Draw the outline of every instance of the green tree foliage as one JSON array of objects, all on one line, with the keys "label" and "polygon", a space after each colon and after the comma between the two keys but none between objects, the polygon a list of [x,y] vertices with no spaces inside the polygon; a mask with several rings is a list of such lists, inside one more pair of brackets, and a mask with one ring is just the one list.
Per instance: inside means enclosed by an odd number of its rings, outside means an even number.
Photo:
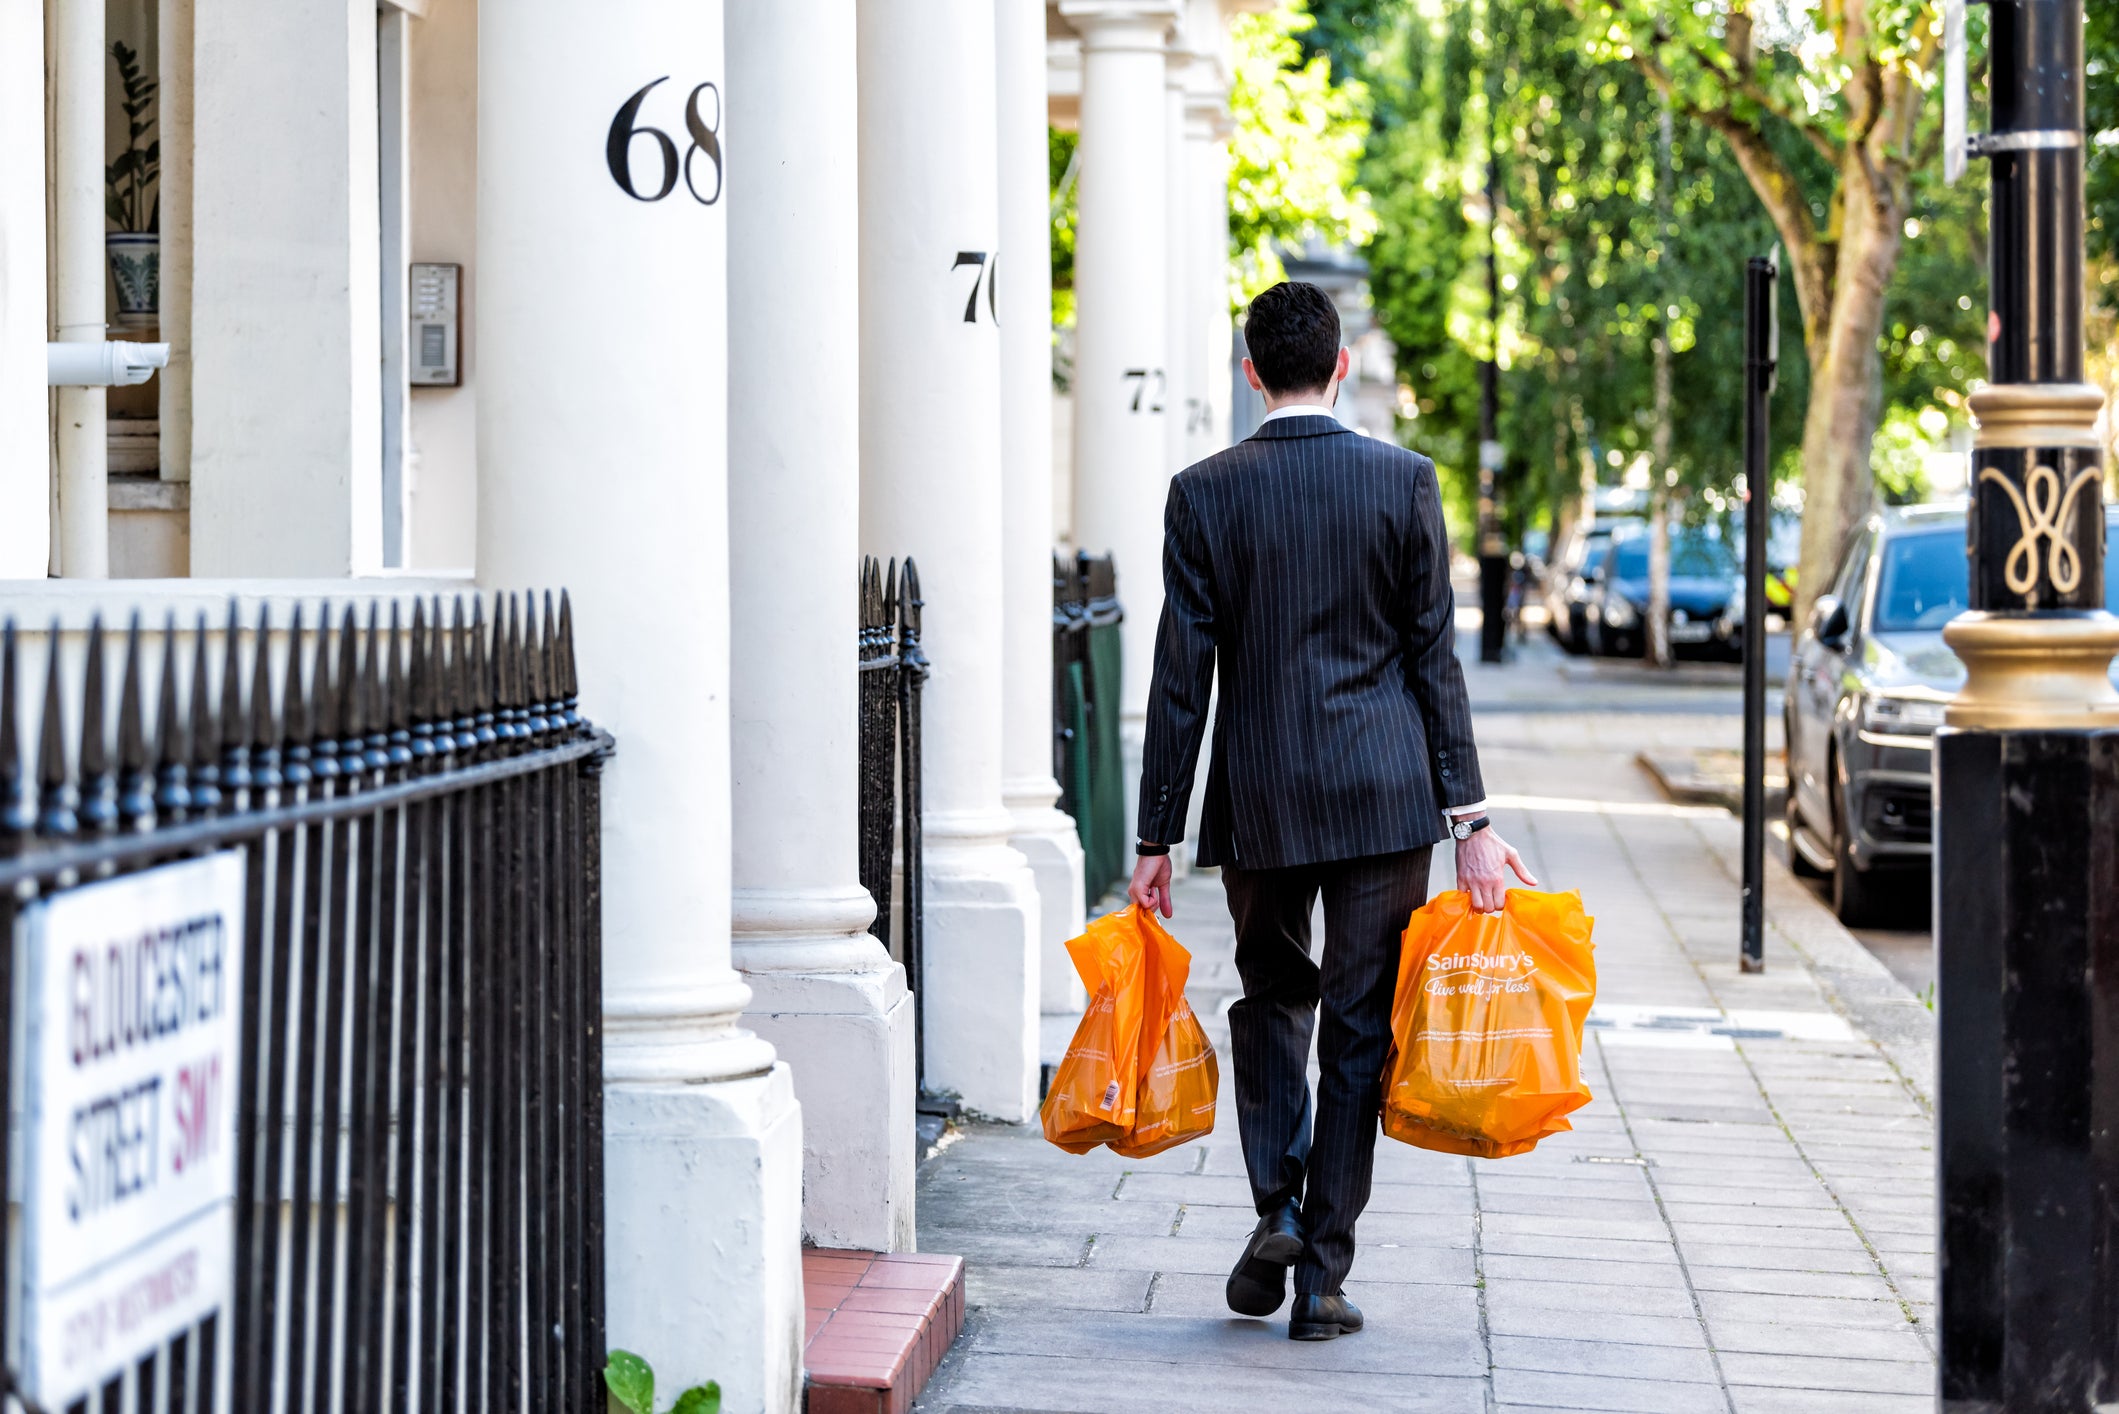
[{"label": "green tree foliage", "polygon": [[[2086,6],[2086,126],[2093,140],[2088,154],[2087,195],[2089,222],[2088,240],[2092,253],[2106,261],[2119,261],[2119,6],[2108,0],[2091,0]],[[2115,291],[2107,285],[2107,299],[2113,299]]]},{"label": "green tree foliage", "polygon": [[1052,296],[1054,329],[1072,328],[1075,316],[1074,259],[1078,216],[1075,179],[1079,137],[1073,132],[1048,127],[1048,166],[1050,191]]},{"label": "green tree foliage", "polygon": [[[1380,230],[1367,252],[1378,318],[1399,349],[1399,368],[1417,414],[1405,432],[1451,473],[1457,506],[1468,507],[1476,443],[1478,361],[1498,347],[1507,503],[1515,530],[1542,519],[1578,489],[1585,456],[1607,482],[1653,447],[1653,346],[1669,339],[1673,404],[1668,465],[1696,515],[1726,501],[1741,465],[1742,274],[1746,258],[1783,246],[1782,353],[1772,432],[1779,477],[1802,480],[1813,368],[1821,356],[1804,291],[1842,226],[1829,150],[1848,139],[1842,99],[1798,80],[1806,64],[1827,65],[1834,34],[1809,35],[1807,52],[1766,83],[1786,34],[1743,43],[1746,64],[1710,70],[1700,56],[1751,22],[1745,9],[1706,3],[1672,25],[1688,36],[1683,64],[1665,52],[1678,38],[1647,38],[1656,62],[1640,64],[1613,6],[1581,0],[1314,0],[1319,22],[1305,38],[1337,68],[1366,82],[1375,118],[1360,177],[1373,194]],[[1904,157],[1891,198],[1902,203],[1869,366],[1870,397],[1902,412],[1889,453],[1893,469],[1917,454],[1897,432],[1934,428],[1922,409],[1954,409],[1983,369],[1983,226],[1979,183],[1944,188],[1937,164]],[[1799,179],[1811,244],[1807,274],[1757,187],[1755,164]],[[1491,229],[1504,288],[1498,331],[1487,313],[1485,258]],[[1798,94],[1818,140],[1763,101],[1784,88]],[[1656,206],[1665,105],[1671,113],[1665,221]],[[1483,192],[1489,153],[1495,158],[1500,202],[1490,221]],[[1726,100],[1744,117],[1706,120],[1701,111]],[[1867,432],[1860,433],[1862,488],[1868,494]],[[1749,138],[1726,130],[1751,121]]]},{"label": "green tree foliage", "polygon": [[1229,105],[1234,123],[1229,180],[1233,299],[1239,304],[1285,277],[1278,249],[1301,246],[1314,236],[1330,243],[1364,244],[1376,231],[1376,217],[1355,179],[1369,120],[1367,92],[1359,80],[1334,82],[1330,60],[1321,54],[1306,57],[1298,37],[1312,26],[1313,18],[1299,6],[1237,17],[1231,27],[1233,59]]}]

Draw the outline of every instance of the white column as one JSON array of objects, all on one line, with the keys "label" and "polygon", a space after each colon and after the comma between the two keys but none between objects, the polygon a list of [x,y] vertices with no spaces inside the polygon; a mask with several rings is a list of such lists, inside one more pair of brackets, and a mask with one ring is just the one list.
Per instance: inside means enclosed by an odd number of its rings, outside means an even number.
[{"label": "white column", "polygon": [[[490,585],[566,584],[574,596],[583,709],[617,739],[603,794],[607,1279],[610,1345],[646,1356],[665,1390],[717,1379],[734,1414],[785,1414],[799,1405],[801,1123],[788,1069],[740,1020],[751,993],[730,963],[729,646],[726,419],[726,203],[703,205],[691,192],[713,196],[721,159],[692,146],[686,96],[698,92],[701,123],[721,128],[722,6],[709,0],[646,0],[601,10],[590,24],[571,0],[512,0],[481,9],[478,58],[480,343],[483,366],[478,412],[479,571]],[[623,105],[646,87],[625,158],[637,190],[651,195],[665,184],[662,149],[646,128],[668,134],[680,168],[662,200],[635,200],[605,166],[606,137]]]},{"label": "white column", "polygon": [[1224,53],[1227,42],[1221,0],[1190,0],[1186,21],[1192,56],[1188,74],[1182,178],[1184,218],[1191,257],[1186,279],[1188,307],[1186,336],[1193,352],[1188,364],[1190,396],[1200,398],[1199,415],[1192,419],[1185,460],[1193,463],[1229,445],[1232,330],[1228,282],[1228,144],[1234,128],[1228,111]]},{"label": "white column", "polygon": [[1081,37],[1083,60],[1075,281],[1077,326],[1074,390],[1077,543],[1091,552],[1114,552],[1126,616],[1122,631],[1121,727],[1128,831],[1133,825],[1155,632],[1161,609],[1161,539],[1167,481],[1174,474],[1166,424],[1183,410],[1168,380],[1166,282],[1167,143],[1166,32],[1178,13],[1177,0],[1060,0],[1060,11]]},{"label": "white column", "polygon": [[[60,342],[101,343],[106,337],[105,181],[105,16],[101,4],[62,4],[56,8],[52,33],[54,89],[53,200],[54,325]],[[109,577],[106,388],[65,386],[56,391],[59,536],[58,571],[68,578],[100,579]]]},{"label": "white column", "polygon": [[214,0],[196,7],[193,83],[192,294],[192,572],[198,576],[342,576],[381,567],[381,455],[377,11],[374,0]]},{"label": "white column", "polygon": [[50,562],[50,417],[46,379],[47,307],[45,148],[44,13],[40,0],[0,0],[0,578],[42,578]]},{"label": "white column", "polygon": [[195,11],[193,0],[158,0],[159,89],[156,96],[161,165],[157,196],[159,207],[159,338],[170,345],[169,361],[157,378],[160,390],[158,412],[160,477],[164,480],[188,480],[190,476],[192,414],[190,320],[192,294],[193,80]]},{"label": "white column", "polygon": [[857,847],[857,679],[860,447],[857,341],[859,210],[854,0],[816,0],[804,6],[738,3],[727,13],[731,167],[727,204],[730,267],[743,275],[729,284],[729,405],[734,957],[754,991],[748,1021],[791,1065],[804,1121],[804,1237],[822,1247],[909,1250],[914,1242],[915,1082],[912,1009],[903,970],[867,930],[876,908],[860,881]]},{"label": "white column", "polygon": [[1006,265],[997,289],[1000,344],[1004,585],[1003,794],[1014,824],[1010,842],[1031,864],[1040,900],[1040,1006],[1047,1013],[1078,1012],[1086,999],[1065,947],[1084,927],[1084,864],[1076,825],[1055,807],[1060,791],[1052,770],[1054,735],[1052,648],[1053,457],[1049,190],[1044,13],[1040,6],[1004,3],[996,7],[1000,246]]},{"label": "white column", "polygon": [[925,947],[922,976],[926,1081],[932,1090],[956,1093],[971,1110],[1012,1121],[1029,1117],[1037,1100],[1039,898],[1024,858],[1006,843],[1015,828],[1003,803],[1003,530],[998,343],[986,279],[998,237],[994,6],[987,0],[862,0],[858,7],[861,220],[860,279],[862,542],[869,554],[915,558],[925,598],[926,650],[934,666],[925,690]]},{"label": "white column", "polygon": [[1165,110],[1163,131],[1165,159],[1164,288],[1166,362],[1169,390],[1164,418],[1165,462],[1172,474],[1190,464],[1190,438],[1199,413],[1195,368],[1200,343],[1191,333],[1192,292],[1190,275],[1196,256],[1187,173],[1187,130],[1188,80],[1193,59],[1184,34],[1174,32],[1165,55]]}]

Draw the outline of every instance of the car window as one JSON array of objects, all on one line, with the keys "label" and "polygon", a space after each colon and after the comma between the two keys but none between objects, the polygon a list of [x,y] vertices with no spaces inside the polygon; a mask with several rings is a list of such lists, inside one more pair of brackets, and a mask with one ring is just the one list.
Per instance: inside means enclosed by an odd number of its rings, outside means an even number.
[{"label": "car window", "polygon": [[[1673,537],[1671,544],[1671,573],[1675,576],[1712,577],[1729,573],[1735,564],[1723,542],[1700,535]],[[1615,574],[1618,579],[1642,579],[1648,574],[1649,544],[1645,536],[1620,542],[1614,556]]]},{"label": "car window", "polygon": [[1873,532],[1863,530],[1851,541],[1834,581],[1833,592],[1847,607],[1851,617],[1858,609],[1857,600],[1874,540]]},{"label": "car window", "polygon": [[1964,537],[1960,529],[1893,536],[1885,541],[1881,551],[1879,587],[1873,610],[1873,629],[1883,632],[1938,629],[1968,607],[1968,571]]},{"label": "car window", "polygon": [[[1898,535],[1886,541],[1881,554],[1881,574],[1872,627],[1883,632],[1936,629],[1969,607],[1968,565],[1962,528]],[[2107,522],[2105,597],[2107,609],[2119,614],[2119,573],[2111,572],[2119,562],[2119,522]]]}]

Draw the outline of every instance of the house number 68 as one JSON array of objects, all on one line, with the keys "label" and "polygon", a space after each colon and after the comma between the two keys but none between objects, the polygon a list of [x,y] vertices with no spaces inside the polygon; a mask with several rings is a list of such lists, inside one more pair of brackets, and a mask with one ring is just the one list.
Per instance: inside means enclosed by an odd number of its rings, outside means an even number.
[{"label": "house number 68", "polygon": [[[618,110],[607,133],[606,160],[615,183],[628,195],[642,202],[658,202],[671,194],[681,173],[693,197],[703,206],[717,203],[723,188],[722,154],[717,135],[723,109],[718,88],[713,82],[700,83],[688,97],[684,117],[690,143],[681,156],[673,139],[660,129],[636,124],[637,113],[649,92],[669,78],[665,75],[641,87]],[[658,147],[662,160],[661,184],[651,192],[643,192],[634,182],[630,153],[635,138],[650,137]],[[711,167],[711,191],[701,191],[701,173],[695,169],[695,160],[703,155]],[[701,94],[712,94],[712,121],[710,125],[701,113]]]}]

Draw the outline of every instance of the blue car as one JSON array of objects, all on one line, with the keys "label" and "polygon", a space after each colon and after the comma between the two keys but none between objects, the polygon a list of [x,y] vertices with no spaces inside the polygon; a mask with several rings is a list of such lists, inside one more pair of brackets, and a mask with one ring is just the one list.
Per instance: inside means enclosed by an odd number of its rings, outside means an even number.
[{"label": "blue car", "polygon": [[[1742,579],[1739,561],[1728,545],[1708,529],[1685,529],[1670,536],[1669,635],[1674,655],[1740,659],[1742,652],[1741,621],[1732,624],[1727,611]],[[1606,550],[1584,608],[1587,646],[1597,655],[1639,657],[1646,651],[1649,596],[1649,538],[1642,532],[1616,537]]]}]

